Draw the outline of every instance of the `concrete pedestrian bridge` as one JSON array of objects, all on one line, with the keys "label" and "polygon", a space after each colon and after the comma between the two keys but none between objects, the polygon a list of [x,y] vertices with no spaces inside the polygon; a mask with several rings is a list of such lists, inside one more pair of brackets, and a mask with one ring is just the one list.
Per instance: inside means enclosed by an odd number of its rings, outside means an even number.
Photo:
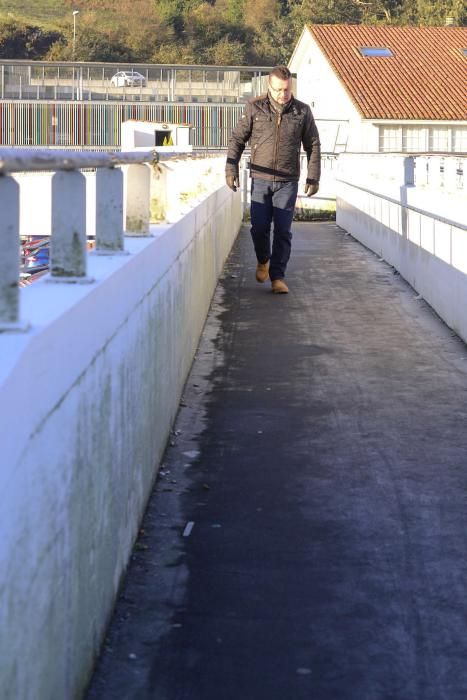
[{"label": "concrete pedestrian bridge", "polygon": [[223,271],[182,400],[180,409],[137,542],[88,699],[147,698],[205,700],[364,699],[387,698],[432,700],[462,698],[467,690],[465,617],[467,610],[467,348],[393,270],[334,224],[296,224],[289,279],[292,293],[280,299],[256,283],[248,230],[244,226]]},{"label": "concrete pedestrian bridge", "polygon": [[[12,298],[12,265],[0,264],[0,438],[2,442],[0,530],[0,696],[9,700],[117,699],[328,700],[456,700],[467,696],[466,636],[467,526],[467,242],[463,159],[445,160],[440,182],[438,161],[424,168],[410,156],[340,156],[336,182],[337,222],[296,223],[288,278],[291,294],[276,296],[255,281],[253,254],[239,196],[223,186],[215,161],[168,164],[155,183],[152,165],[129,165],[124,190],[117,174],[107,188],[83,182],[77,170],[61,172],[52,187],[49,214],[61,272],[20,290],[19,307]],[[92,201],[100,244],[79,269],[80,280],[62,267],[76,262],[76,239],[81,239],[83,219],[78,210]],[[12,176],[5,170],[0,185],[6,251],[21,225],[21,202]],[[105,222],[116,213],[146,216],[140,231],[106,230]],[[199,174],[209,186],[193,193],[176,213],[169,187],[180,193]],[[164,223],[149,223],[155,189],[162,184],[157,211],[170,212]],[[67,235],[75,246],[67,257]],[[20,186],[34,191],[27,179]]]}]

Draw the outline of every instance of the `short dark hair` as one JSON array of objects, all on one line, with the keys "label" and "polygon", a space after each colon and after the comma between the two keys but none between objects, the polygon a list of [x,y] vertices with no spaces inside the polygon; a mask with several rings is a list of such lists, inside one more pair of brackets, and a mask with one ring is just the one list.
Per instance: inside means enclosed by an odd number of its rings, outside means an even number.
[{"label": "short dark hair", "polygon": [[273,68],[269,75],[271,77],[273,76],[282,80],[289,80],[292,76],[290,71],[287,66],[283,65],[280,65]]}]

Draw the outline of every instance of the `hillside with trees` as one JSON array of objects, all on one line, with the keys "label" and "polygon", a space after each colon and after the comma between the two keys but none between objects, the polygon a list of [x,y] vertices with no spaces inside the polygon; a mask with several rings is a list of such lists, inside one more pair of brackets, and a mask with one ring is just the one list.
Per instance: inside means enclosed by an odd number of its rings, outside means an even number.
[{"label": "hillside with trees", "polygon": [[444,25],[449,16],[458,27],[467,25],[467,10],[464,0],[327,0],[153,0],[63,0],[37,0],[33,2],[0,0],[0,59],[72,60],[73,10],[80,11],[76,18],[76,42],[75,61],[137,62],[232,65],[268,65],[287,61],[305,23],[342,23]]}]

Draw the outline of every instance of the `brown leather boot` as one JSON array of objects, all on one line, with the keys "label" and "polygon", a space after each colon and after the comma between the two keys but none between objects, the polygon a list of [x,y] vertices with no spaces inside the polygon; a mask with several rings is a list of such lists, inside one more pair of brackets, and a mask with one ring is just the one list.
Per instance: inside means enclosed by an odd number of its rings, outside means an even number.
[{"label": "brown leather boot", "polygon": [[276,280],[272,280],[272,292],[275,294],[286,294],[290,291],[289,290],[286,284],[283,279],[274,279]]},{"label": "brown leather boot", "polygon": [[265,262],[267,263],[257,263],[256,274],[256,279],[258,282],[263,283],[268,279],[269,275],[269,261]]}]

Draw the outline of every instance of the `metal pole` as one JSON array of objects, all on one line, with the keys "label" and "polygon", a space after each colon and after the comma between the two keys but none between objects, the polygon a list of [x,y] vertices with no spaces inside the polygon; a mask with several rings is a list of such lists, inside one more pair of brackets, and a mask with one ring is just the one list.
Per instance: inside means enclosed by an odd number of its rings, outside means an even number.
[{"label": "metal pole", "polygon": [[75,10],[72,12],[73,16],[73,39],[72,52],[72,56],[73,62],[75,59],[76,39],[76,17],[78,13],[79,15],[79,10]]}]

